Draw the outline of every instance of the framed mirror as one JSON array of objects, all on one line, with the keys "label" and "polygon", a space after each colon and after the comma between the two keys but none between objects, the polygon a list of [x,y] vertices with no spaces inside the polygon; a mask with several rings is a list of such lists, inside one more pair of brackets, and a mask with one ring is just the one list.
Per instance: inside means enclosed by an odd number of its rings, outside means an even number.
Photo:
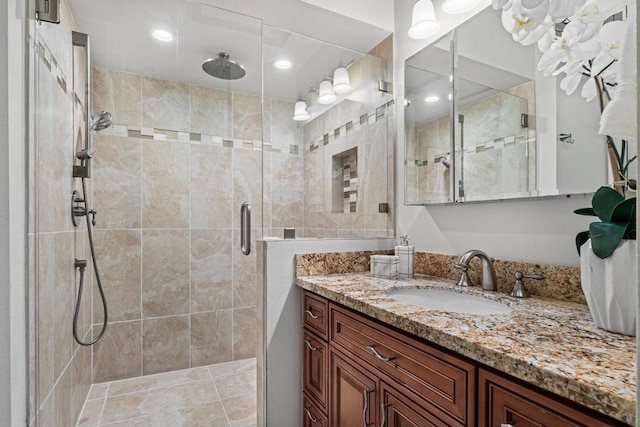
[{"label": "framed mirror", "polygon": [[[605,136],[598,135],[600,108],[596,99],[588,104],[577,89],[570,97],[560,87],[561,78],[543,75],[536,69],[541,56],[535,44],[524,46],[514,41],[501,23],[501,12],[488,7],[412,57],[405,62],[405,129],[406,141],[405,196],[406,204],[421,204],[457,203],[591,193],[611,181]],[[630,159],[635,153],[628,152]]]}]

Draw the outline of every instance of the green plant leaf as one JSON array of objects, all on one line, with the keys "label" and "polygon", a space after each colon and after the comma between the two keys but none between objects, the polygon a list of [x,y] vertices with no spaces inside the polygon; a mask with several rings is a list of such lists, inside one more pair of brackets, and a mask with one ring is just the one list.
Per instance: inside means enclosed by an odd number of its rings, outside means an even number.
[{"label": "green plant leaf", "polygon": [[574,213],[580,215],[593,216],[597,216],[593,208],[589,207],[590,208],[583,208],[575,210],[574,209]]},{"label": "green plant leaf", "polygon": [[611,222],[623,223],[630,222],[635,222],[636,212],[636,198],[631,198],[622,201],[617,204],[614,208],[612,212],[611,218]]},{"label": "green plant leaf", "polygon": [[600,187],[594,195],[592,201],[592,207],[597,216],[604,222],[611,222],[612,213],[616,205],[623,201],[624,197],[611,187]]},{"label": "green plant leaf", "polygon": [[588,241],[589,237],[589,233],[588,231],[584,231],[579,233],[578,233],[575,240],[577,249],[579,256],[581,253],[581,247]]},{"label": "green plant leaf", "polygon": [[592,242],[591,244],[594,254],[600,258],[607,258],[613,253],[624,236],[627,229],[631,224],[627,223],[595,222],[590,224],[589,229],[589,236]]}]

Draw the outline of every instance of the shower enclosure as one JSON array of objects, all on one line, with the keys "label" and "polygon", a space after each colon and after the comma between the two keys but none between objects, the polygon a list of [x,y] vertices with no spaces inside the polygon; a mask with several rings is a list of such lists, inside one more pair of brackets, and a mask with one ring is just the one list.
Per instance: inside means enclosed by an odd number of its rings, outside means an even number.
[{"label": "shower enclosure", "polygon": [[[111,4],[94,0],[63,0],[59,25],[33,22],[30,28],[31,112],[30,177],[31,367],[30,419],[42,426],[74,425],[92,384],[257,357],[262,323],[258,316],[255,250],[248,248],[264,237],[283,237],[284,228],[296,228],[297,237],[385,237],[393,233],[393,217],[384,210],[392,201],[392,96],[377,90],[379,80],[391,80],[390,40],[368,56],[262,24],[260,20],[193,1],[155,2],[153,12],[141,2],[120,2],[116,12]],[[78,336],[91,342],[102,328],[103,310],[96,286],[84,221],[73,227],[70,202],[74,190],[81,190],[81,181],[72,176],[80,141],[90,137],[92,154],[85,196],[87,208],[96,210],[94,233],[96,253],[109,310],[107,331],[93,348],[75,344],[72,332],[74,302],[78,295],[79,271],[74,269],[74,260],[87,260],[83,301],[78,313]],[[342,64],[349,72],[352,89],[331,104],[317,103],[317,85]],[[235,79],[217,78],[202,71],[230,59],[242,65],[246,74]],[[113,126],[87,134],[87,93],[93,110],[111,113]],[[72,30],[89,33],[92,54],[72,44]],[[304,121],[293,121],[295,102],[304,98],[310,117]],[[282,56],[292,58],[295,67],[286,75],[271,65]],[[170,30],[173,39],[165,42],[151,38],[152,29]],[[91,70],[91,81],[85,81],[87,63]]]}]

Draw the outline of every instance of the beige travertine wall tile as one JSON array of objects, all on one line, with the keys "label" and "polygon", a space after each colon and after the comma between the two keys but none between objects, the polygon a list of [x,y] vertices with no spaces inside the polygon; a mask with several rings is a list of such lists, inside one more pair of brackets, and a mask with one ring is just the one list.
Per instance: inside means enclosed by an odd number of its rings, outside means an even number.
[{"label": "beige travertine wall tile", "polygon": [[253,308],[242,308],[233,310],[233,360],[237,360],[249,358],[256,356],[257,310],[254,306]]},{"label": "beige travertine wall tile", "polygon": [[143,230],[143,236],[142,269],[143,273],[143,317],[146,318],[188,313],[189,309],[189,230]]},{"label": "beige travertine wall tile", "polygon": [[272,227],[302,227],[303,223],[303,167],[301,155],[292,155],[287,151],[280,153],[271,153],[271,207],[272,211],[271,224]]},{"label": "beige travertine wall tile", "polygon": [[230,228],[232,224],[232,213],[236,212],[232,205],[233,199],[233,183],[232,179],[233,169],[233,150],[226,148],[203,145],[192,145],[191,150],[190,189],[191,191],[190,228]]},{"label": "beige travertine wall tile", "polygon": [[254,228],[252,231],[252,249],[249,255],[242,255],[240,241],[240,230],[235,229],[233,239],[233,308],[246,307],[253,307],[257,305],[256,270],[256,258],[255,241],[258,237],[259,230]]},{"label": "beige travertine wall tile", "polygon": [[95,208],[100,211],[96,228],[141,228],[142,183],[141,166],[142,145],[139,139],[102,135],[94,135],[94,144],[97,154],[93,161],[93,201]]},{"label": "beige travertine wall tile", "polygon": [[133,74],[98,68],[94,68],[92,77],[93,83],[93,109],[96,111],[107,111],[111,113],[115,123],[123,125],[138,126],[142,126],[142,97],[141,93],[142,83],[142,79],[140,75]]},{"label": "beige travertine wall tile", "polygon": [[262,125],[261,121],[262,111],[261,105],[262,101],[260,96],[234,92],[232,95],[233,121],[232,137],[237,138],[251,140],[262,140]]},{"label": "beige travertine wall tile", "polygon": [[189,224],[189,156],[190,146],[186,144],[158,141],[143,141],[142,164],[143,193],[142,212],[142,218],[143,228],[187,228]]},{"label": "beige travertine wall tile", "polygon": [[226,137],[231,135],[229,124],[231,116],[230,114],[231,94],[229,91],[213,88],[191,85],[190,88],[191,132],[193,132]]},{"label": "beige travertine wall tile", "polygon": [[37,414],[38,427],[56,427],[55,415],[54,400],[54,393],[51,393],[41,405],[41,407]]},{"label": "beige travertine wall tile", "polygon": [[82,411],[83,407],[91,386],[91,347],[81,346],[75,354],[70,366],[71,372],[71,414],[73,422],[78,419]]},{"label": "beige travertine wall tile", "polygon": [[302,150],[302,134],[301,125],[296,121],[292,120],[295,102],[273,99],[271,101],[271,114],[270,139],[268,139],[274,146],[279,148],[288,153],[290,145],[300,145],[299,149]]},{"label": "beige travertine wall tile", "polygon": [[184,83],[157,79],[156,78],[142,77],[142,126],[178,131],[189,131],[190,127],[190,108],[189,85]]},{"label": "beige travertine wall tile", "polygon": [[228,229],[218,230],[191,230],[191,269],[190,273],[191,283],[191,313],[206,311],[225,309],[232,307],[232,230]]},{"label": "beige travertine wall tile", "polygon": [[[96,383],[133,377],[142,375],[142,331],[141,320],[122,322],[110,324],[102,340],[97,343],[94,347],[93,360],[93,382]],[[95,326],[94,331],[99,331]]]},{"label": "beige travertine wall tile", "polygon": [[[97,230],[94,234],[96,253],[99,264],[101,277],[108,302],[109,316],[110,321],[119,321],[141,319],[141,252],[142,238],[140,230]],[[94,323],[102,323],[102,303],[97,293],[94,302]]]},{"label": "beige travertine wall tile", "polygon": [[174,316],[152,319],[147,319],[143,321],[143,374],[146,375],[189,367],[189,316]]},{"label": "beige travertine wall tile", "polygon": [[191,347],[191,366],[200,366],[217,363],[226,362],[232,360],[232,310],[220,310],[212,312],[193,314],[191,316],[190,337]]},{"label": "beige travertine wall tile", "polygon": [[53,399],[56,426],[71,426],[75,424],[75,414],[73,414],[72,397],[72,369],[65,369],[61,375],[53,390],[54,400]]},{"label": "beige travertine wall tile", "polygon": [[252,207],[252,225],[257,226],[262,224],[262,211],[261,207],[262,193],[262,152],[240,149],[234,149],[233,156],[233,206],[232,210],[233,214],[232,219],[234,228],[240,228],[240,206],[245,202],[251,203]]},{"label": "beige travertine wall tile", "polygon": [[[73,354],[74,344],[71,332],[71,327],[73,319],[74,295],[75,287],[73,242],[74,232],[66,232],[54,234],[54,250],[53,254],[55,261],[54,282],[54,322],[53,326],[54,340],[54,378],[59,378]],[[51,331],[51,324],[41,332],[46,333]]]},{"label": "beige travertine wall tile", "polygon": [[42,403],[52,389],[55,380],[54,373],[54,335],[51,331],[54,324],[55,301],[54,297],[55,279],[55,250],[53,234],[43,234],[38,237],[38,250],[39,254],[38,261],[38,314],[38,330],[37,339],[38,357],[37,400]]},{"label": "beige travertine wall tile", "polygon": [[88,400],[78,420],[77,427],[99,427],[100,418],[104,404],[104,399],[96,399],[94,400]]}]

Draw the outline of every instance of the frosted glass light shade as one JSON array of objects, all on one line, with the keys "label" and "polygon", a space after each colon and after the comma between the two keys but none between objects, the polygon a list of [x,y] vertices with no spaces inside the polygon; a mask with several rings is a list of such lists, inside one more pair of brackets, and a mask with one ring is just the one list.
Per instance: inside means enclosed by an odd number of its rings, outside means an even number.
[{"label": "frosted glass light shade", "polygon": [[423,39],[434,35],[440,30],[440,23],[436,18],[433,4],[431,0],[419,0],[413,7],[411,26],[408,32],[409,37],[416,39]]},{"label": "frosted glass light shade", "polygon": [[459,14],[467,12],[473,10],[478,4],[479,0],[446,0],[442,5],[442,9],[444,13],[451,14]]},{"label": "frosted glass light shade", "polygon": [[307,110],[307,105],[305,101],[301,100],[295,103],[293,120],[298,121],[303,121],[307,120],[311,117],[310,116]]},{"label": "frosted glass light shade", "polygon": [[324,80],[319,87],[318,102],[325,105],[330,104],[336,101],[337,97],[334,92],[331,82],[328,80]]},{"label": "frosted glass light shade", "polygon": [[346,67],[339,67],[334,71],[333,80],[333,91],[340,94],[350,92],[352,88],[350,81],[350,77],[348,71]]}]

